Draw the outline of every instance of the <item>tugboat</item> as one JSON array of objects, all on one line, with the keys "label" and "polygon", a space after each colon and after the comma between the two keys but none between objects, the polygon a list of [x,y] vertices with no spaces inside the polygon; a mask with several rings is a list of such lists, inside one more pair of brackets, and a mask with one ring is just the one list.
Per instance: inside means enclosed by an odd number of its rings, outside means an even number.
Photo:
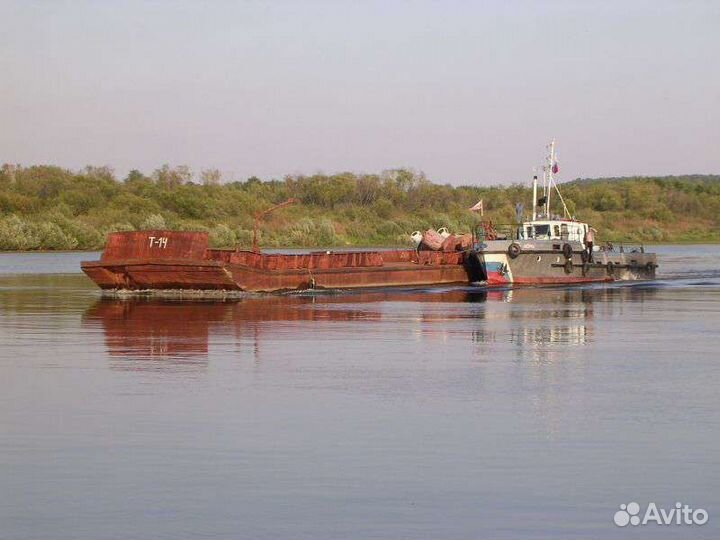
[{"label": "tugboat", "polygon": [[[533,202],[531,219],[527,221],[522,220],[522,205],[518,205],[518,225],[515,230],[502,234],[489,222],[484,222],[472,255],[474,274],[471,278],[486,282],[488,286],[509,285],[567,284],[610,281],[648,280],[656,278],[657,258],[654,253],[646,253],[643,245],[615,244],[608,242],[601,246],[595,245],[594,238],[596,231],[587,223],[574,219],[570,214],[555,179],[558,169],[554,140],[548,146],[548,152],[543,170],[542,193],[540,197],[537,174],[533,179]],[[551,214],[551,199],[554,191],[557,195],[563,210],[563,216]]]},{"label": "tugboat", "polygon": [[[416,248],[367,251],[321,251],[287,254],[262,252],[257,241],[258,222],[270,212],[296,202],[292,199],[256,215],[253,249],[210,249],[208,233],[159,230],[110,233],[100,260],[81,262],[81,268],[100,288],[111,293],[123,291],[149,293],[164,291],[194,294],[212,292],[271,292],[314,289],[348,289],[394,287],[427,287],[471,284],[486,287],[517,285],[567,284],[647,279],[654,279],[657,265],[655,254],[645,253],[643,246],[606,245],[601,249],[594,245],[594,230],[588,224],[571,218],[554,178],[557,168],[553,141],[543,172],[542,197],[538,198],[538,176],[533,179],[533,207],[531,220],[523,221],[521,207],[517,225],[501,233],[488,221],[474,234],[452,235],[445,229],[413,233]],[[562,204],[564,216],[551,216],[551,196],[554,188]]]}]

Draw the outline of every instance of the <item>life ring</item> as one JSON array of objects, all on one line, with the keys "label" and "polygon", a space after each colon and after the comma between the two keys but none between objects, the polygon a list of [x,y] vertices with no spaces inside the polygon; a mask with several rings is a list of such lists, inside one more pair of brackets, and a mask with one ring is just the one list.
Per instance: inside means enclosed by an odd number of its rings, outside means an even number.
[{"label": "life ring", "polygon": [[572,257],[573,251],[572,247],[569,243],[565,243],[563,246],[562,251],[566,259],[571,259]]},{"label": "life ring", "polygon": [[609,276],[614,276],[615,270],[615,264],[611,261],[609,261],[606,266],[606,269]]},{"label": "life ring", "polygon": [[566,274],[571,274],[573,271],[573,265],[572,260],[568,259],[567,259],[564,265],[564,270]]},{"label": "life ring", "polygon": [[519,244],[515,242],[512,242],[508,248],[508,254],[510,258],[515,259],[521,252],[521,248]]}]

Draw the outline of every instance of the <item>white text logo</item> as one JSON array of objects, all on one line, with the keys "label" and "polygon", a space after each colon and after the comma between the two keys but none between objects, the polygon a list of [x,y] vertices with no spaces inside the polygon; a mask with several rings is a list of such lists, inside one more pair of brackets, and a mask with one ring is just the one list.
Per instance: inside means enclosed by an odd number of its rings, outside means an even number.
[{"label": "white text logo", "polygon": [[158,247],[164,249],[167,247],[168,239],[167,237],[158,237],[150,236],[149,239],[149,245],[151,248],[154,247]]},{"label": "white text logo", "polygon": [[689,505],[678,502],[669,510],[658,506],[653,502],[649,503],[641,516],[641,506],[636,502],[632,502],[627,504],[621,504],[619,510],[615,512],[613,519],[615,524],[619,527],[645,525],[649,523],[660,525],[703,525],[708,522],[709,516],[707,511],[701,508],[693,509]]}]

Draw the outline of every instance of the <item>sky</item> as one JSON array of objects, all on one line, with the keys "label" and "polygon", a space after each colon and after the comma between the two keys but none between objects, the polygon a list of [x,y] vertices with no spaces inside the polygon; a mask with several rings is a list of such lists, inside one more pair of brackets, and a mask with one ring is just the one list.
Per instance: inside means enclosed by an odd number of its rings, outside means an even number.
[{"label": "sky", "polygon": [[436,1],[359,1],[109,2],[0,0],[0,162],[60,165],[74,170],[90,165],[109,165],[121,176],[133,168],[148,173],[164,164],[221,169],[226,179],[342,172],[375,173],[402,166],[424,172],[432,181],[456,184],[490,184],[527,181],[543,158],[548,140],[556,139],[562,179],[608,176],[720,173],[720,1]]}]

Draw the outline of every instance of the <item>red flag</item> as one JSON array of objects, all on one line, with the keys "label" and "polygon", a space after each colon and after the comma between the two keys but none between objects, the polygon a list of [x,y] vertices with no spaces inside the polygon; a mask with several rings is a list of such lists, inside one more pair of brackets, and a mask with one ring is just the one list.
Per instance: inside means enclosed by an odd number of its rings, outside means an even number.
[{"label": "red flag", "polygon": [[481,216],[484,215],[483,200],[481,199],[480,201],[470,208],[469,207],[469,211],[480,212]]}]

